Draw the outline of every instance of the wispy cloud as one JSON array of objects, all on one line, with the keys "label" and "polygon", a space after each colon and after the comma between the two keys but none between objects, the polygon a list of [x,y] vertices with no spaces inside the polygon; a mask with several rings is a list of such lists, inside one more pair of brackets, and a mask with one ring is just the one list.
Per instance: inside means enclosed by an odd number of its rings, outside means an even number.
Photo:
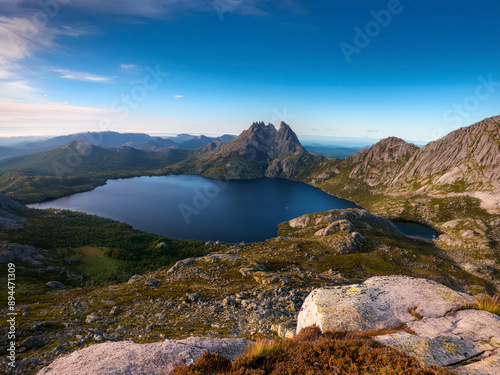
[{"label": "wispy cloud", "polygon": [[108,84],[113,83],[113,77],[105,76],[98,75],[84,72],[76,72],[64,69],[54,69],[53,71],[60,74],[60,78],[75,80],[86,82],[101,83]]},{"label": "wispy cloud", "polygon": [[185,96],[181,95],[174,95],[175,100],[176,99],[182,98]]},{"label": "wispy cloud", "polygon": [[69,121],[76,120],[93,120],[98,119],[105,115],[110,111],[102,109],[89,107],[80,107],[52,102],[38,103],[21,103],[8,99],[0,99],[0,122],[8,122],[26,120],[65,120]]},{"label": "wispy cloud", "polygon": [[57,28],[50,28],[42,24],[36,24],[32,19],[20,17],[10,17],[0,16],[0,79],[14,79],[19,78],[19,73],[24,71],[21,61],[34,55],[36,52],[44,50],[52,50],[57,47],[56,38],[62,36],[75,37],[92,34],[95,30],[91,28],[78,28],[67,26],[61,26]]},{"label": "wispy cloud", "polygon": [[[173,15],[177,12],[183,12],[187,11],[198,12],[217,12],[217,8],[224,9],[224,13],[232,13],[244,15],[265,15],[269,14],[264,10],[263,4],[267,1],[263,0],[161,0],[109,0],[105,1],[99,0],[72,0],[64,6],[85,10],[95,13],[100,13],[130,15],[152,18],[160,18]],[[33,2],[36,0],[28,0]]]},{"label": "wispy cloud", "polygon": [[140,68],[138,65],[134,64],[122,64],[120,65],[121,69],[126,70],[134,70]]},{"label": "wispy cloud", "polygon": [[145,69],[141,66],[137,64],[120,64],[120,67],[122,71],[128,74],[139,74],[143,72],[144,70]]}]

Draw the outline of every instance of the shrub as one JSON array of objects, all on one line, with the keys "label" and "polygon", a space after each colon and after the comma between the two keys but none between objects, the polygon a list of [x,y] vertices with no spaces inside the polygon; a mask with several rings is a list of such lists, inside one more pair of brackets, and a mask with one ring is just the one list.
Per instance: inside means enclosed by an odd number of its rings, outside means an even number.
[{"label": "shrub", "polygon": [[363,333],[340,331],[323,333],[316,327],[305,328],[295,339],[285,339],[272,343],[260,343],[251,348],[248,354],[237,359],[226,368],[213,372],[207,367],[205,372],[204,364],[208,362],[203,357],[190,366],[181,367],[174,370],[173,374],[178,375],[218,374],[223,375],[261,375],[318,374],[375,374],[414,375],[453,375],[452,371],[438,367],[430,368],[418,362],[408,355],[377,342]]}]

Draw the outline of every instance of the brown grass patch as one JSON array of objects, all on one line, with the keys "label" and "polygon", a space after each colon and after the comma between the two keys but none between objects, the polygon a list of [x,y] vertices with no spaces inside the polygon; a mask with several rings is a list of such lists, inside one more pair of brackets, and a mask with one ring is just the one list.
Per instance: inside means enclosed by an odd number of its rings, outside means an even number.
[{"label": "brown grass patch", "polygon": [[285,339],[275,342],[260,343],[250,349],[248,354],[235,360],[231,363],[224,361],[220,355],[206,354],[192,365],[178,368],[172,373],[176,375],[197,375],[201,374],[244,375],[339,374],[366,374],[423,375],[453,375],[452,371],[439,367],[430,368],[401,352],[386,346],[370,338],[364,333],[342,331],[321,333],[319,329],[315,327],[305,328],[295,339]]}]

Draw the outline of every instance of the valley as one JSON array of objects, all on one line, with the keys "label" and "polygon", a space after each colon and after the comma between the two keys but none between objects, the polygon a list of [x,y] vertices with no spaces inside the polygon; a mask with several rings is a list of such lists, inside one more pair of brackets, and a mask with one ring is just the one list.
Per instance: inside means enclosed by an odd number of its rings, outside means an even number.
[{"label": "valley", "polygon": [[[97,343],[127,340],[144,343],[198,336],[244,338],[253,340],[259,337],[292,337],[296,329],[299,310],[312,289],[360,283],[373,276],[401,275],[432,280],[458,291],[473,295],[498,292],[500,285],[499,212],[496,206],[500,149],[496,139],[499,129],[498,118],[492,118],[458,131],[421,149],[396,138],[386,139],[343,160],[311,155],[302,146],[289,126],[283,123],[279,128],[257,122],[237,138],[222,145],[212,143],[193,150],[170,147],[158,150],[141,150],[126,146],[101,147],[79,139],[42,153],[13,157],[0,161],[2,246],[1,263],[15,262],[22,284],[18,289],[19,309],[26,312],[19,316],[20,372],[30,374],[49,364],[54,358]],[[140,231],[126,224],[90,215],[58,209],[29,210],[19,203],[34,203],[91,190],[110,179],[143,176],[168,176],[179,178],[192,174],[219,180],[283,179],[309,184],[335,196],[350,200],[365,208],[319,209],[280,223],[276,235],[259,242],[181,240]],[[424,224],[436,230],[440,236],[432,242],[406,237],[389,219],[405,220]],[[448,163],[433,164],[432,154]]]}]

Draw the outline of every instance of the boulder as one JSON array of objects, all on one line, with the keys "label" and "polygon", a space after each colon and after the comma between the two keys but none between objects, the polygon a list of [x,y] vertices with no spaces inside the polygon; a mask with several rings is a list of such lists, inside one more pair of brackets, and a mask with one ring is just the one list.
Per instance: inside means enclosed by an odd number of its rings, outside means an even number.
[{"label": "boulder", "polygon": [[37,347],[41,347],[45,345],[49,340],[47,338],[40,336],[30,336],[30,337],[23,341],[20,345],[21,347],[25,347],[27,349],[31,349]]},{"label": "boulder", "polygon": [[130,278],[127,283],[127,284],[131,284],[142,279],[144,277],[141,275],[137,275],[137,274],[130,277]]},{"label": "boulder", "polygon": [[333,330],[348,330],[361,331],[379,329],[389,329],[416,319],[408,310],[413,309],[419,314],[425,317],[434,318],[443,317],[446,313],[460,308],[464,305],[474,303],[473,299],[468,295],[454,291],[434,281],[403,276],[384,276],[380,277],[372,277],[361,284],[347,285],[329,288],[322,288],[314,290],[305,300],[298,317],[297,332],[306,327],[316,324],[322,331]]},{"label": "boulder", "polygon": [[157,288],[159,286],[159,282],[156,280],[149,280],[145,282],[146,287],[147,286],[150,286],[154,288]]},{"label": "boulder", "polygon": [[170,374],[174,368],[180,365],[190,364],[200,358],[205,351],[217,352],[232,360],[237,357],[245,354],[250,342],[243,339],[230,339],[198,338],[192,337],[181,341],[168,340],[161,342],[145,344],[137,344],[129,341],[113,342],[107,342],[93,345],[57,359],[47,367],[38,372],[38,375],[58,375],[62,374],[83,375],[127,375],[131,374],[138,375]]},{"label": "boulder", "polygon": [[289,225],[293,228],[304,228],[308,225],[310,221],[310,217],[307,215],[305,215],[291,220],[289,221]]},{"label": "boulder", "polygon": [[386,277],[374,277],[361,284],[349,285],[331,288],[323,288],[315,290],[306,298],[298,317],[297,332],[308,326],[317,325],[322,331],[335,330],[353,330],[358,331],[399,328],[403,325],[409,330],[402,330],[389,334],[375,336],[374,339],[400,350],[429,365],[449,366],[453,365],[453,370],[464,375],[484,375],[500,373],[500,317],[489,312],[469,309],[474,300],[466,294],[454,291],[436,282],[402,276],[388,276]]}]

